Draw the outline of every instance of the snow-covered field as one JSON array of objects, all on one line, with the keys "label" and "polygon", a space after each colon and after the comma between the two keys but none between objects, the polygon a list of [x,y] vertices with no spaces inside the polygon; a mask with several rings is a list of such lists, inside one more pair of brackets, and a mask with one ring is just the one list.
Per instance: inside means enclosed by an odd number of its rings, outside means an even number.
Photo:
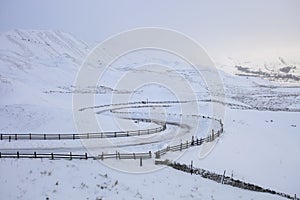
[{"label": "snow-covered field", "polygon": [[[150,119],[167,122],[167,130],[150,135],[119,138],[84,140],[38,141],[0,141],[0,152],[45,152],[64,153],[73,152],[78,153],[87,152],[94,155],[119,151],[124,152],[153,152],[166,147],[190,140],[192,136],[205,137],[217,126],[213,121],[196,115],[213,116],[212,105],[209,92],[203,80],[188,64],[175,56],[149,50],[137,52],[119,59],[107,70],[97,86],[82,88],[75,86],[76,77],[81,64],[92,48],[87,44],[66,33],[55,31],[40,31],[16,30],[0,34],[0,133],[75,133],[77,127],[73,117],[72,98],[74,94],[80,95],[95,94],[95,108],[84,107],[81,112],[93,111],[102,131],[134,130],[158,127],[155,123],[140,122],[136,119]],[[299,60],[287,61],[283,57],[278,60],[263,64],[244,63],[218,65],[224,86],[226,100],[217,103],[225,106],[224,125],[224,134],[215,142],[211,152],[207,155],[203,155],[203,147],[196,147],[180,152],[168,153],[161,158],[188,164],[193,160],[194,166],[210,170],[221,174],[225,169],[227,174],[238,179],[292,195],[300,196],[300,160],[298,155],[300,151],[300,109]],[[225,199],[282,199],[270,194],[248,191],[221,184],[166,167],[154,165],[154,156],[140,165],[139,160],[59,160],[37,159],[0,159],[0,199]],[[191,101],[193,95],[183,90],[175,94],[167,87],[155,83],[141,86],[132,90],[116,84],[125,74],[130,78],[134,77],[143,78],[154,75],[159,80],[183,80],[188,82],[198,101]],[[139,67],[149,63],[157,63],[171,68],[163,72],[155,68]],[[256,73],[261,71],[259,65],[267,73]],[[129,101],[122,101],[125,97],[129,97]],[[255,70],[250,72],[244,69],[249,68]],[[177,102],[179,96],[184,98]]]}]

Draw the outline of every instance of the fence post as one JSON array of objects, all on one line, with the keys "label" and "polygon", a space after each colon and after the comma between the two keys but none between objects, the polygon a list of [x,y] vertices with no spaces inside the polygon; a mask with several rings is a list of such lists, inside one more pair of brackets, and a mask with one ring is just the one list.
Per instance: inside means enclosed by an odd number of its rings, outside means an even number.
[{"label": "fence post", "polygon": [[72,152],[70,152],[70,160],[72,160]]},{"label": "fence post", "polygon": [[188,147],[188,141],[186,141],[186,150]]},{"label": "fence post", "polygon": [[118,152],[118,158],[121,159],[120,154],[120,152]]},{"label": "fence post", "polygon": [[221,184],[224,184],[224,180],[226,171],[225,169],[221,180]]},{"label": "fence post", "polygon": [[17,140],[17,134],[15,134],[15,140]]},{"label": "fence post", "polygon": [[21,157],[20,156],[18,150],[17,153],[17,158]]},{"label": "fence post", "polygon": [[87,153],[85,153],[85,158],[87,161],[88,158]]},{"label": "fence post", "polygon": [[182,151],[182,141],[180,144],[180,151]]},{"label": "fence post", "polygon": [[149,151],[149,152],[149,156],[151,159],[152,155],[151,151]]},{"label": "fence post", "polygon": [[0,159],[1,157],[1,151],[0,153]]},{"label": "fence post", "polygon": [[9,134],[9,142],[11,142],[11,136]]},{"label": "fence post", "polygon": [[194,136],[192,136],[191,144],[193,147],[194,143]]},{"label": "fence post", "polygon": [[136,156],[134,152],[133,155],[134,159],[136,159]]},{"label": "fence post", "polygon": [[46,140],[46,134],[44,134],[44,140]]},{"label": "fence post", "polygon": [[37,158],[37,155],[35,151],[34,154],[34,158]]},{"label": "fence post", "polygon": [[32,137],[32,134],[30,132],[29,134],[29,138],[31,141]]},{"label": "fence post", "polygon": [[73,140],[75,140],[75,134],[73,134]]},{"label": "fence post", "polygon": [[1,140],[3,140],[3,135],[1,133]]},{"label": "fence post", "polygon": [[51,154],[51,158],[53,161],[54,157],[53,153],[51,153]]},{"label": "fence post", "polygon": [[140,157],[140,167],[142,167],[142,157]]},{"label": "fence post", "polygon": [[155,153],[155,158],[158,159],[160,158],[160,152],[158,151],[156,152]]},{"label": "fence post", "polygon": [[58,135],[59,141],[61,139],[61,135],[59,133]]}]

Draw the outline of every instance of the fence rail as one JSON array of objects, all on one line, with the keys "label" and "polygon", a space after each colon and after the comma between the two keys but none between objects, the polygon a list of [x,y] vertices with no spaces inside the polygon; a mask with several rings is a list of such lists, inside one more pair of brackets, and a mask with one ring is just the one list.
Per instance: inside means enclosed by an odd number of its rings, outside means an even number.
[{"label": "fence rail", "polygon": [[35,153],[37,152],[29,153],[19,153],[21,152],[12,153],[0,152],[0,158],[29,158],[33,159],[40,158],[46,158],[54,160],[55,159],[70,159],[68,160],[76,159],[85,160],[90,159],[99,160],[110,159],[112,158],[121,160],[122,159],[148,159],[152,158],[152,154],[150,150],[149,152],[137,153],[122,153],[118,152],[114,153],[103,153],[97,156],[92,156],[87,153],[81,154],[74,154],[71,152],[67,154],[53,153]]},{"label": "fence rail", "polygon": [[104,132],[97,133],[93,133],[71,134],[30,134],[32,133],[24,134],[0,134],[0,140],[10,140],[8,141],[17,140],[62,140],[89,139],[104,138],[125,137],[136,136],[147,135],[157,133],[165,130],[166,128],[166,124],[160,124],[160,126],[156,128],[146,129],[142,130],[126,131]]}]

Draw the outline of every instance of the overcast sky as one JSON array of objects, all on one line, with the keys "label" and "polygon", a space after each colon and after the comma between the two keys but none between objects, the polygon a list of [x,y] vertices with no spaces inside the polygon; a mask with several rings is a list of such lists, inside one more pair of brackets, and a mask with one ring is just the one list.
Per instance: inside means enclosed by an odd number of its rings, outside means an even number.
[{"label": "overcast sky", "polygon": [[199,42],[210,53],[229,54],[233,52],[243,52],[274,51],[278,53],[298,50],[300,46],[300,0],[251,0],[245,1],[239,0],[219,1],[221,0],[199,1],[166,1],[160,0],[145,1],[139,0],[129,1],[117,0],[100,1],[52,0],[0,0],[0,31],[5,31],[13,29],[53,29],[68,32],[83,40],[90,42],[99,42],[116,33],[138,27],[162,27],[176,30],[186,34]]}]

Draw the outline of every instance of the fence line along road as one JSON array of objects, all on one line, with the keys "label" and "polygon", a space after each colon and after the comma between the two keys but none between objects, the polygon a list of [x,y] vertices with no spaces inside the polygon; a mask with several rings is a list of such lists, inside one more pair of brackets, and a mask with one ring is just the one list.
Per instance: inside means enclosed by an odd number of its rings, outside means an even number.
[{"label": "fence line along road", "polygon": [[67,160],[78,159],[83,160],[92,159],[97,160],[112,159],[112,158],[121,160],[122,159],[148,159],[152,158],[152,154],[150,150],[149,152],[137,153],[122,153],[118,152],[112,153],[103,153],[97,156],[92,156],[88,155],[88,153],[79,154],[75,154],[71,152],[67,154],[51,153],[39,153],[33,152],[32,154],[26,153],[19,153],[21,152],[12,153],[0,152],[0,158],[18,158],[16,159],[25,158],[37,159],[40,158],[46,158],[54,160],[55,159],[69,159]]},{"label": "fence line along road", "polygon": [[32,133],[24,134],[0,134],[0,140],[10,140],[8,141],[17,140],[62,140],[89,139],[104,138],[125,137],[147,135],[157,133],[166,130],[166,124],[159,124],[160,126],[156,128],[146,129],[141,130],[125,131],[103,132],[97,133],[93,133],[71,134],[59,134],[61,133],[55,134],[30,134]]},{"label": "fence line along road", "polygon": [[224,130],[222,121],[219,121],[221,128],[215,133],[213,129],[212,132],[212,133],[206,137],[205,138],[195,139],[195,138],[193,135],[191,141],[187,141],[184,143],[181,142],[180,144],[172,146],[168,146],[155,152],[155,158],[158,159],[163,155],[167,154],[167,152],[172,151],[170,152],[181,151],[188,148],[202,145],[205,142],[211,142],[220,137]]}]

